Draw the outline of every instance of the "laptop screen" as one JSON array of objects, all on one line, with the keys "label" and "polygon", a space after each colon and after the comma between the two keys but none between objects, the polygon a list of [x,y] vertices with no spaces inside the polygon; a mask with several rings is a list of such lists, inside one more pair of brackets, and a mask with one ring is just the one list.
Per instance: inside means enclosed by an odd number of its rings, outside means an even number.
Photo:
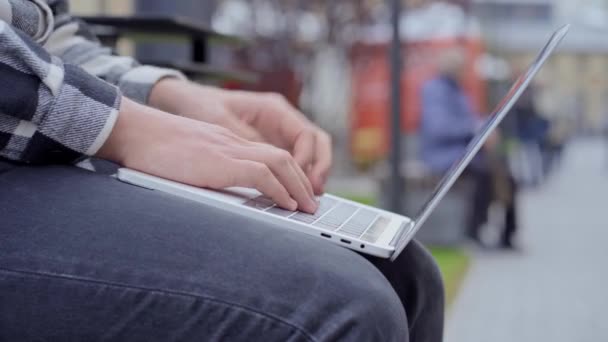
[{"label": "laptop screen", "polygon": [[462,158],[452,166],[438,185],[430,198],[421,209],[409,230],[402,235],[396,247],[395,256],[399,255],[413,236],[427,220],[433,211],[446,194],[451,188],[485,143],[489,137],[502,121],[526,89],[548,59],[559,45],[569,31],[570,25],[566,25],[555,32],[528,69],[517,79],[511,89],[488,117],[482,127],[474,138],[469,144]]}]

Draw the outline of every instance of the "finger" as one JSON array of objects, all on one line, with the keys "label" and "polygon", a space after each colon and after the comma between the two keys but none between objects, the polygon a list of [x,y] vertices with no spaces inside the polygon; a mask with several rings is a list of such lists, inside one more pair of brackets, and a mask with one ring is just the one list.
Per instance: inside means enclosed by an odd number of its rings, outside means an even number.
[{"label": "finger", "polygon": [[263,163],[269,167],[272,172],[285,188],[291,197],[296,200],[300,209],[305,212],[314,213],[318,206],[312,194],[313,193],[311,184],[305,175],[303,177],[298,173],[300,169],[293,158],[288,152],[266,144],[256,144],[245,151],[244,157]]},{"label": "finger", "polygon": [[313,143],[315,138],[314,131],[311,126],[310,122],[305,115],[295,108],[286,100],[279,98],[280,99],[270,103],[270,108],[278,113],[278,132],[279,140],[282,142],[281,147],[290,148],[297,157],[296,159],[301,166],[306,166],[304,165],[308,160],[312,164],[311,154],[307,154],[308,151],[313,152],[314,148],[309,150],[305,147]]},{"label": "finger", "polygon": [[300,167],[295,160],[296,159],[291,159],[292,163],[292,166],[296,172],[302,182],[306,187],[306,190],[310,198],[316,201],[314,189],[312,183],[307,175],[307,172]]},{"label": "finger", "polygon": [[285,187],[289,193],[298,203],[301,210],[306,212],[313,213],[317,210],[318,205],[315,200],[312,185],[309,180],[303,172],[300,167],[288,152],[280,149],[269,146],[265,148],[272,150],[267,156],[266,163],[270,166],[271,170],[277,177]]},{"label": "finger", "polygon": [[316,145],[316,137],[314,131],[307,129],[305,129],[298,135],[294,143],[293,150],[293,155],[296,161],[301,168],[305,170],[311,165],[313,164]]},{"label": "finger", "polygon": [[333,157],[331,137],[327,133],[320,131],[317,132],[315,159],[311,172],[311,177],[314,190],[316,194],[322,194],[332,165]]},{"label": "finger", "polygon": [[[293,157],[287,153],[285,154],[286,151],[277,148],[277,153],[280,155],[276,157],[277,160],[275,164],[277,168],[281,168],[282,166],[281,158],[280,154],[283,154],[285,159],[288,159],[290,165],[292,170],[304,186],[306,192],[311,200],[316,201],[315,196],[314,190],[311,182],[308,176],[307,177],[307,172],[303,170]],[[309,170],[311,166],[313,165],[309,165]]]},{"label": "finger", "polygon": [[253,188],[259,191],[266,196],[272,199],[278,206],[291,211],[297,210],[298,204],[289,194],[287,190],[275,176],[268,166],[262,163],[251,161],[242,160],[235,162],[235,176],[231,177],[234,181],[232,186],[239,186]]}]

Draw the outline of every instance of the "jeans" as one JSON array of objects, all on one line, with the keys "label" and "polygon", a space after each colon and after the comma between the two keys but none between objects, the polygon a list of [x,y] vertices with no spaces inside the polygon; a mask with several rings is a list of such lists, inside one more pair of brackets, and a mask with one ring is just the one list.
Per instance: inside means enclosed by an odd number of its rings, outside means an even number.
[{"label": "jeans", "polygon": [[441,341],[443,332],[444,296],[440,274],[434,261],[419,244],[413,241],[395,262],[364,256],[321,240],[294,231],[278,229],[177,197],[125,184],[106,176],[66,166],[25,167],[0,162],[0,341],[409,341]]}]

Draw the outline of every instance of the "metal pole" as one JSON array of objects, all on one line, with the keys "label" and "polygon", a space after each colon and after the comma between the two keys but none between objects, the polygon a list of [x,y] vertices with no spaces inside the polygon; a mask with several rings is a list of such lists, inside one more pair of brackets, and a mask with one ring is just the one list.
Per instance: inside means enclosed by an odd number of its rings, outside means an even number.
[{"label": "metal pole", "polygon": [[390,130],[391,134],[390,167],[391,174],[390,177],[390,209],[398,213],[403,211],[403,193],[404,189],[403,182],[401,175],[402,153],[401,138],[401,76],[402,64],[402,47],[400,31],[401,7],[402,7],[401,0],[392,0],[390,6],[391,10],[392,38],[392,42],[390,54],[391,110]]}]

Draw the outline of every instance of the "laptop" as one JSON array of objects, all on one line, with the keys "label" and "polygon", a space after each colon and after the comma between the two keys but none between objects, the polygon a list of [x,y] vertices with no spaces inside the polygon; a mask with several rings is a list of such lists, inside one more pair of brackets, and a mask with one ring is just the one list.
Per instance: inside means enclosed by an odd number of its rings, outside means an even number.
[{"label": "laptop", "polygon": [[569,31],[569,24],[555,32],[528,69],[516,81],[510,90],[489,117],[468,146],[462,158],[452,166],[436,188],[431,197],[421,209],[417,216],[412,218],[357,203],[328,194],[319,197],[319,208],[315,214],[288,211],[279,207],[271,200],[255,190],[243,188],[233,188],[217,191],[193,187],[128,169],[119,169],[117,175],[118,180],[134,185],[171,194],[253,219],[263,221],[280,229],[292,229],[362,253],[395,260],[413,238],[482,147],[488,138],[501,122]]}]

